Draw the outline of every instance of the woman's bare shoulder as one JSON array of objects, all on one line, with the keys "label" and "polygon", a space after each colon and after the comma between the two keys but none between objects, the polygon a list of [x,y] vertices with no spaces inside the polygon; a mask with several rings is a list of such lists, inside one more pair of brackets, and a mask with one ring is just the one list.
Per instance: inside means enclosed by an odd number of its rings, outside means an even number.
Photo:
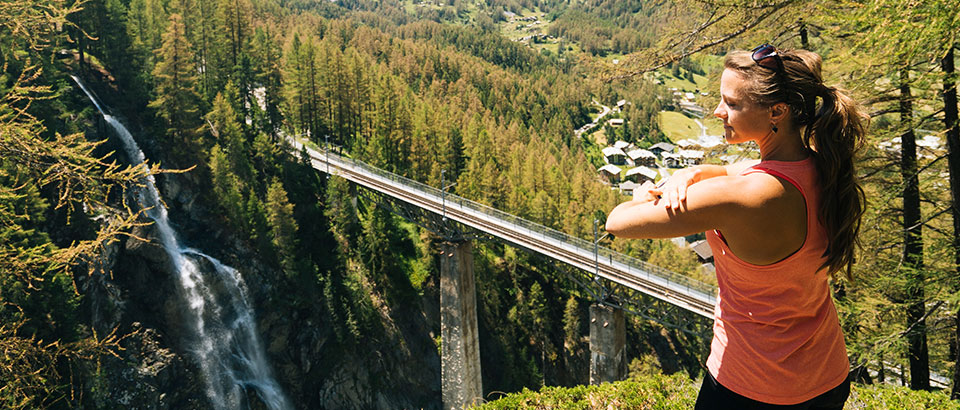
[{"label": "woman's bare shoulder", "polygon": [[782,181],[775,176],[763,173],[753,173],[746,175],[738,175],[713,178],[702,181],[690,187],[694,191],[694,195],[701,195],[715,202],[739,205],[745,207],[760,207],[768,205],[772,201],[782,198],[788,193]]}]

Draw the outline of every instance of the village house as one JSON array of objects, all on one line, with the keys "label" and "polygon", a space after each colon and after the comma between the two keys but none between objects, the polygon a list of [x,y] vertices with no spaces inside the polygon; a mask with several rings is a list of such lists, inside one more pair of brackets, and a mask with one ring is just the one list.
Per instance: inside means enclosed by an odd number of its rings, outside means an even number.
[{"label": "village house", "polygon": [[669,153],[673,153],[676,147],[674,145],[664,142],[659,143],[655,144],[648,149],[656,155],[661,156],[665,152]]},{"label": "village house", "polygon": [[618,127],[623,126],[624,122],[624,119],[620,118],[613,118],[608,121],[608,125],[609,124],[613,127]]},{"label": "village house", "polygon": [[613,146],[622,150],[625,152],[629,151],[635,148],[632,144],[625,141],[619,140],[617,140],[613,145]]},{"label": "village house", "polygon": [[648,150],[642,149],[635,149],[627,153],[629,159],[633,162],[635,166],[656,167],[656,155],[652,152]]},{"label": "village house", "polygon": [[633,168],[626,171],[624,179],[627,180],[632,181],[638,184],[642,184],[647,181],[654,182],[658,175],[658,171],[644,166],[639,166],[634,168]]},{"label": "village house", "polygon": [[624,165],[626,162],[626,155],[622,149],[612,146],[603,149],[602,153],[607,164],[620,165]]},{"label": "village house", "polygon": [[686,166],[691,166],[698,165],[702,163],[704,158],[704,152],[697,150],[680,150],[677,155],[679,155],[682,163]]},{"label": "village house", "polygon": [[690,244],[690,248],[696,253],[698,260],[701,264],[712,264],[714,260],[711,248],[710,249],[709,245],[706,240],[700,240]]},{"label": "village house", "polygon": [[724,165],[731,164],[738,162],[743,159],[745,159],[740,155],[729,154],[725,155],[722,155],[717,158],[720,159]]},{"label": "village house", "polygon": [[598,170],[602,178],[603,178],[610,183],[616,183],[620,181],[620,174],[622,170],[621,168],[611,164],[607,164],[602,167]]},{"label": "village house", "polygon": [[691,139],[681,139],[683,140],[676,141],[677,146],[683,149],[700,148],[701,146],[699,142]]},{"label": "village house", "polygon": [[631,181],[626,181],[619,184],[619,188],[621,193],[625,195],[633,195],[633,191],[641,185]]},{"label": "village house", "polygon": [[678,168],[683,167],[684,162],[680,154],[676,154],[669,152],[663,151],[661,155],[663,165],[669,168]]}]

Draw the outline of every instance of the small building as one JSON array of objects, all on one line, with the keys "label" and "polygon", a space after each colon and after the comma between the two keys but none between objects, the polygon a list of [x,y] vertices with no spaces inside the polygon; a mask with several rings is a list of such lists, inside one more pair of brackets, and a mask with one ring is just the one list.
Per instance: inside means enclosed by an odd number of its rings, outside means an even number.
[{"label": "small building", "polygon": [[602,177],[606,180],[611,183],[615,183],[619,182],[620,178],[621,168],[615,165],[611,164],[607,164],[600,168],[598,171]]},{"label": "small building", "polygon": [[641,185],[629,180],[619,184],[619,188],[621,193],[625,195],[633,195],[634,190],[640,187]]},{"label": "small building", "polygon": [[683,139],[676,142],[677,146],[682,149],[686,149],[697,148],[701,147],[700,143],[697,141],[690,139]]},{"label": "small building", "polygon": [[658,171],[644,166],[639,166],[634,168],[633,168],[626,171],[624,178],[626,180],[632,181],[638,184],[642,184],[647,181],[654,182],[658,175]]},{"label": "small building", "polygon": [[625,152],[629,151],[634,148],[632,144],[625,141],[619,140],[617,140],[614,144],[613,146],[622,150]]},{"label": "small building", "polygon": [[621,110],[624,108],[627,103],[628,102],[624,99],[617,101],[616,105],[617,109]]},{"label": "small building", "polygon": [[684,164],[683,158],[679,154],[675,154],[670,152],[663,152],[661,155],[663,165],[669,168],[681,168]]},{"label": "small building", "polygon": [[690,244],[691,249],[696,253],[698,259],[701,264],[712,263],[714,259],[711,248],[706,240],[700,240]]},{"label": "small building", "polygon": [[637,166],[656,167],[656,156],[653,152],[643,149],[636,149],[631,151],[626,154],[632,162]]},{"label": "small building", "polygon": [[723,144],[724,142],[724,136],[720,135],[718,136],[706,135],[699,138],[698,143],[702,149],[712,149]]},{"label": "small building", "polygon": [[619,165],[624,165],[626,162],[626,155],[622,149],[612,146],[603,149],[602,152],[605,160],[608,164]]},{"label": "small building", "polygon": [[744,159],[744,157],[740,155],[728,154],[726,155],[722,155],[718,157],[722,162],[725,165],[732,164],[740,161]]},{"label": "small building", "polygon": [[704,152],[697,150],[680,150],[678,154],[680,157],[683,165],[690,166],[698,165],[702,163],[704,158]]},{"label": "small building", "polygon": [[608,124],[614,127],[619,127],[624,125],[624,119],[620,118],[615,118],[608,120]]},{"label": "small building", "polygon": [[655,144],[648,149],[656,155],[661,156],[665,152],[669,153],[673,153],[676,147],[674,145],[664,142],[659,143]]}]

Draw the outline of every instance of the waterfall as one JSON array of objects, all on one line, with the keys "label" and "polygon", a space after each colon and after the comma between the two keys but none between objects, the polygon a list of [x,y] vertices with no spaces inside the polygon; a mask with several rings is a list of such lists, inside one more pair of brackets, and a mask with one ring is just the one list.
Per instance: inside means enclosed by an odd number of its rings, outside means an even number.
[{"label": "waterfall", "polygon": [[707,136],[707,127],[698,119],[694,119],[694,120],[700,128],[701,130],[700,135],[699,133],[699,138],[702,139]]},{"label": "waterfall", "polygon": [[[181,246],[169,221],[167,210],[161,201],[152,175],[147,175],[144,186],[135,193],[141,206],[148,209],[146,213],[156,224],[159,238],[174,267],[189,326],[195,336],[185,344],[199,363],[206,386],[206,392],[215,409],[241,409],[246,399],[245,389],[252,388],[270,409],[283,410],[291,407],[273,377],[261,342],[256,331],[254,312],[248,301],[245,283],[238,271],[197,250]],[[144,164],[145,156],[125,126],[114,117],[106,113],[84,84],[77,77],[71,76],[97,108],[122,141],[123,149],[132,163]]]}]

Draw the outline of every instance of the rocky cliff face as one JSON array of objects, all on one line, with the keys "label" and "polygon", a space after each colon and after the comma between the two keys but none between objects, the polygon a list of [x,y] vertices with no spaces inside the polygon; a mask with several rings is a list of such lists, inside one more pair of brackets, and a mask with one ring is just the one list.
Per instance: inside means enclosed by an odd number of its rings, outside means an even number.
[{"label": "rocky cliff face", "polygon": [[[184,244],[201,250],[236,268],[246,280],[249,303],[255,308],[259,333],[277,381],[295,408],[314,409],[369,408],[373,409],[440,408],[440,364],[436,347],[428,331],[437,327],[435,313],[429,313],[431,293],[413,305],[380,309],[384,330],[378,337],[358,340],[358,346],[342,346],[337,340],[322,309],[280,303],[276,284],[283,280],[283,274],[269,267],[259,256],[227,230],[211,222],[218,213],[210,210],[200,194],[210,183],[200,180],[197,172],[158,176],[158,187]],[[102,335],[114,331],[125,336],[119,357],[103,359],[97,378],[84,382],[87,392],[82,402],[94,408],[132,407],[142,409],[206,409],[211,407],[195,357],[187,346],[193,336],[184,321],[183,298],[179,296],[169,257],[158,242],[154,225],[139,226],[118,242],[108,245],[96,261],[93,275],[77,274],[76,281],[88,313],[90,327]],[[266,408],[249,388],[247,398],[249,409]],[[321,307],[324,295],[318,293],[312,302]],[[308,229],[328,229],[319,225]]]}]

